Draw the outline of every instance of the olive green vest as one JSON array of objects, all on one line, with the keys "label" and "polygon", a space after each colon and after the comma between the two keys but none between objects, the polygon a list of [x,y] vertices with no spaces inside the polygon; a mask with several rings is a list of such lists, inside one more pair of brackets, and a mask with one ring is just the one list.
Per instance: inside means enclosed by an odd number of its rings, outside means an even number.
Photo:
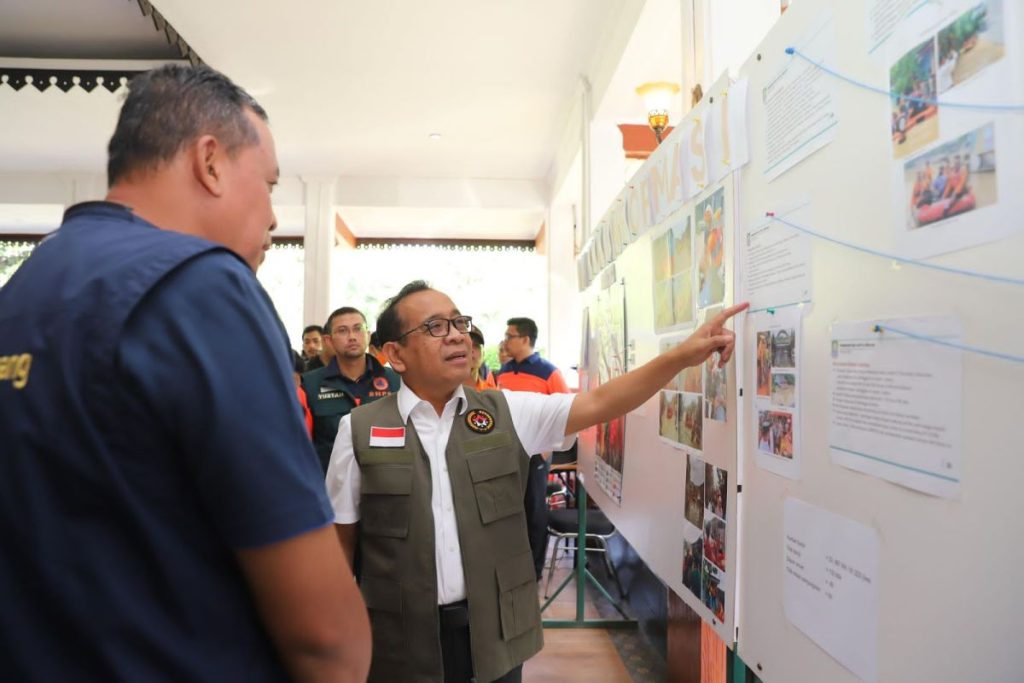
[{"label": "olive green vest", "polygon": [[[362,558],[361,587],[372,625],[373,655],[369,680],[378,683],[441,683],[443,674],[440,645],[430,466],[411,421],[403,426],[395,394],[354,410],[351,414],[354,451],[361,470],[360,535]],[[495,680],[539,651],[543,644],[535,570],[527,535],[523,500],[529,459],[516,436],[504,394],[494,391],[479,393],[466,387],[468,411],[455,417],[445,454],[451,484],[466,584],[475,679],[483,683]],[[370,427],[406,427],[404,447],[384,448],[369,446]],[[493,417],[493,430],[483,434],[471,429],[466,420],[480,409]]]}]

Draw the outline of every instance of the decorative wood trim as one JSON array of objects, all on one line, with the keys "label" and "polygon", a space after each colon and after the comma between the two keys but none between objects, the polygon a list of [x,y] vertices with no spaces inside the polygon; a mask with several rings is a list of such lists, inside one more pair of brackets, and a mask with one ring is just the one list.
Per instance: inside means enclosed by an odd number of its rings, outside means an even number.
[{"label": "decorative wood trim", "polygon": [[335,230],[339,239],[343,242],[349,245],[350,248],[356,248],[358,241],[356,237],[351,231],[339,213],[335,212]]},{"label": "decorative wood trim", "polygon": [[402,245],[417,246],[432,246],[478,248],[510,248],[535,251],[535,240],[497,240],[475,239],[448,239],[426,238],[356,238],[356,247],[371,246],[398,246]]}]

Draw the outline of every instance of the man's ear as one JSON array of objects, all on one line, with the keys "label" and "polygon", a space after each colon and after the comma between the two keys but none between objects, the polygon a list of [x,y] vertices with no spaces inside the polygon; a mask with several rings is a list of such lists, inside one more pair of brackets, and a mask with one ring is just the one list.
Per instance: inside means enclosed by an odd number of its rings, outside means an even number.
[{"label": "man's ear", "polygon": [[223,168],[224,150],[216,138],[210,135],[200,136],[193,144],[192,171],[197,181],[213,196],[218,197],[223,196],[224,188],[222,174]]},{"label": "man's ear", "polygon": [[392,369],[401,374],[406,370],[406,365],[402,358],[402,346],[397,342],[389,341],[384,344],[381,350],[384,352]]}]

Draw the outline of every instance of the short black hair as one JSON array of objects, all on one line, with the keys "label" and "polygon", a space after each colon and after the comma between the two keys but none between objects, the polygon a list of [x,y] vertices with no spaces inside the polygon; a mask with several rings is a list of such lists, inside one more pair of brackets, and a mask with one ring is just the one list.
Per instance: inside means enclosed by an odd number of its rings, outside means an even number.
[{"label": "short black hair", "polygon": [[416,293],[432,289],[429,284],[422,280],[415,280],[405,285],[397,294],[386,301],[384,307],[377,320],[376,329],[382,344],[393,341],[398,341],[403,333],[403,323],[398,314],[397,306],[405,298]]},{"label": "short black hair", "polygon": [[524,317],[515,317],[507,320],[506,325],[515,327],[520,335],[525,335],[529,337],[531,347],[535,346],[538,334],[538,329],[536,324],[532,319]]},{"label": "short black hair", "polygon": [[381,345],[379,332],[375,331],[371,333],[369,343],[372,346],[379,349]]},{"label": "short black hair", "polygon": [[319,325],[315,324],[312,324],[305,327],[302,332],[303,337],[307,334],[311,332],[316,332],[319,334],[323,335],[325,329]]},{"label": "short black hair", "polygon": [[366,323],[366,317],[361,311],[353,307],[348,306],[344,306],[333,311],[329,316],[324,327],[328,335],[333,334],[332,323],[334,318],[344,315],[353,314],[358,314]]},{"label": "short black hair", "polygon": [[244,114],[249,109],[264,121],[268,118],[265,111],[252,97],[223,74],[204,65],[197,66],[168,64],[133,77],[128,84],[128,92],[121,109],[116,127],[108,145],[108,187],[138,170],[154,168],[171,159],[187,144],[204,134],[214,134],[230,154],[242,147],[257,144],[259,135]]},{"label": "short black hair", "polygon": [[474,346],[484,347],[485,343],[484,338],[482,333],[477,327],[472,327],[468,333],[472,341]]}]

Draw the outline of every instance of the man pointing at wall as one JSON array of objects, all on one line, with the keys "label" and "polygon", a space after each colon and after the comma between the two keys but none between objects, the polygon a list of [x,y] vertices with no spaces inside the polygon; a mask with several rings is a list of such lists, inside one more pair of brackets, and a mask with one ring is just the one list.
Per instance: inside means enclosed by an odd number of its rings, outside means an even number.
[{"label": "man pointing at wall", "polygon": [[408,284],[388,302],[376,325],[391,365],[403,378],[399,392],[356,410],[341,420],[327,476],[339,537],[351,559],[358,532],[362,551],[361,589],[370,613],[374,642],[371,682],[415,681],[458,683],[521,680],[521,664],[541,649],[542,637],[536,580],[522,501],[530,453],[567,448],[579,430],[626,413],[643,403],[684,367],[698,365],[717,350],[723,364],[731,357],[735,336],[723,324],[747,305],[731,307],[698,329],[687,340],[639,368],[588,393],[543,395],[529,392],[480,392],[463,387],[470,370],[469,334],[473,323],[446,295],[419,281]]}]

